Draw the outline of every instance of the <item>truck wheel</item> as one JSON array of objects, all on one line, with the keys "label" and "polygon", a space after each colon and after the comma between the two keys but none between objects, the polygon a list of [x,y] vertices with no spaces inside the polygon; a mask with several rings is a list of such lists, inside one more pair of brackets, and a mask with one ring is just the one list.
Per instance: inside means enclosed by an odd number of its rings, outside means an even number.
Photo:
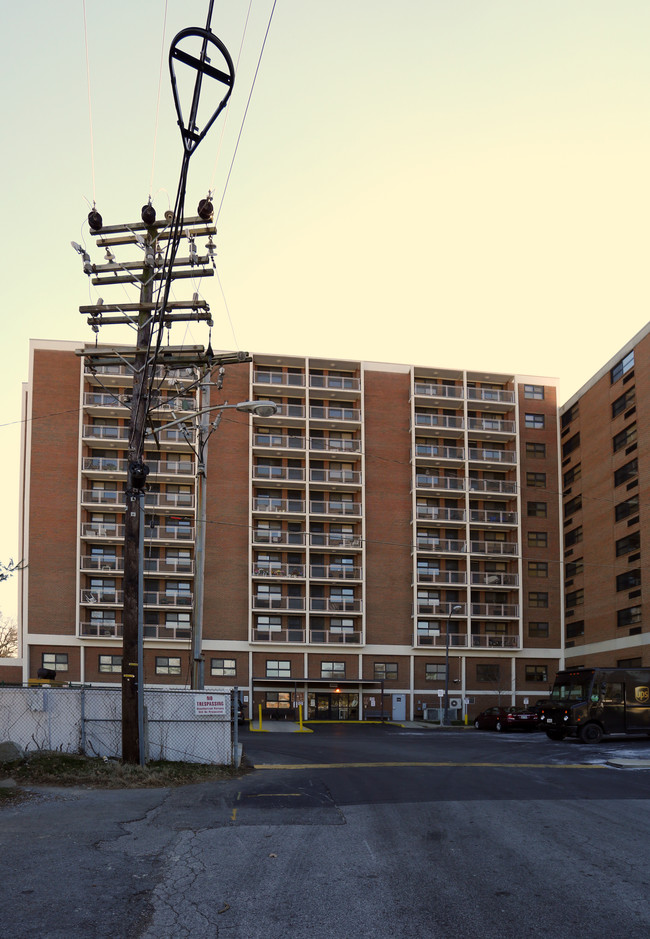
[{"label": "truck wheel", "polygon": [[548,738],[555,741],[559,741],[563,740],[565,735],[562,731],[556,730],[547,730],[546,734]]},{"label": "truck wheel", "polygon": [[581,727],[579,734],[579,738],[582,743],[597,744],[602,740],[603,734],[601,727],[595,723],[588,723]]}]

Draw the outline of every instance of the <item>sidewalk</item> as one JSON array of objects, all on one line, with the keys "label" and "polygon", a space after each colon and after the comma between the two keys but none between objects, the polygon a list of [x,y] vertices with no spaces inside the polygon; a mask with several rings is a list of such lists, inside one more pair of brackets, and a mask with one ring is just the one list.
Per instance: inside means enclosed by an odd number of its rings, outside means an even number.
[{"label": "sidewalk", "polygon": [[[259,720],[248,722],[250,732],[295,733],[309,733],[313,732],[307,724],[336,724],[341,723],[348,724],[371,725],[381,724],[381,721],[374,720],[360,721],[313,721],[303,722],[302,731],[298,722],[279,720],[263,720],[260,729]],[[454,730],[463,731],[469,729],[474,729],[472,724],[464,725],[440,726],[442,725],[421,721],[392,721],[386,720],[385,724],[399,727],[424,731],[442,731],[446,732]]]}]

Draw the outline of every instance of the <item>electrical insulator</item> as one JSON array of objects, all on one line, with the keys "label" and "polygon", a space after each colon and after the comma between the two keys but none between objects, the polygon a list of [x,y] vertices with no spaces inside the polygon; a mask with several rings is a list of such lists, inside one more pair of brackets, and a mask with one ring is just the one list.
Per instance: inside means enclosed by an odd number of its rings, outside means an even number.
[{"label": "electrical insulator", "polygon": [[208,222],[212,220],[214,211],[212,202],[210,198],[200,200],[198,206],[197,213],[202,220]]},{"label": "electrical insulator", "polygon": [[94,207],[88,215],[88,221],[90,229],[94,232],[98,232],[101,230],[103,223],[102,217],[97,211]]},{"label": "electrical insulator", "polygon": [[143,222],[147,225],[151,225],[155,222],[156,218],[156,213],[154,208],[150,202],[143,206],[141,212],[141,217]]}]

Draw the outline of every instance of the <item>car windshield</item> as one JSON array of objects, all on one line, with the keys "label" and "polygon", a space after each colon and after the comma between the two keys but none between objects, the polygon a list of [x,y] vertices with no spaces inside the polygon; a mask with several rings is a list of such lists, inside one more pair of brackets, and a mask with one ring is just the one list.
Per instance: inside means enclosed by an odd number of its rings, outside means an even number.
[{"label": "car windshield", "polygon": [[591,676],[587,676],[583,678],[574,678],[567,680],[557,680],[551,692],[551,701],[576,701],[585,700],[588,696],[591,680]]}]

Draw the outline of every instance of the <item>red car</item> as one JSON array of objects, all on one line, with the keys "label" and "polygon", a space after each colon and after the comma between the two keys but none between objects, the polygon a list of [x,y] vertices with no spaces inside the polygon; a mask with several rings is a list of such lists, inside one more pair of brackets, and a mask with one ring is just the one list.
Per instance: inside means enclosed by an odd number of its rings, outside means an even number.
[{"label": "red car", "polygon": [[474,726],[478,729],[491,729],[501,732],[517,729],[530,730],[535,730],[539,722],[539,715],[533,711],[523,707],[493,707],[487,709],[479,714],[474,721]]}]

